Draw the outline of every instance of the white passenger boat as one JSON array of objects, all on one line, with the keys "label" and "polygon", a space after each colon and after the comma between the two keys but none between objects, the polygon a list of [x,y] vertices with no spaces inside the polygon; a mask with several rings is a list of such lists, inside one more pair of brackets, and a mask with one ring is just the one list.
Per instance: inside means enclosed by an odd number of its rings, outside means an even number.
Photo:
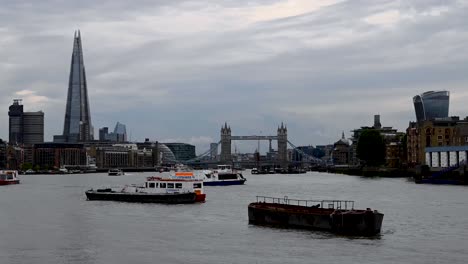
[{"label": "white passenger boat", "polygon": [[203,181],[195,178],[192,172],[184,171],[186,172],[176,172],[170,176],[165,178],[161,177],[148,177],[144,185],[128,185],[120,187],[110,187],[93,190],[93,189],[86,191],[87,200],[107,200],[127,202],[152,203],[159,203],[178,204],[187,203],[204,202],[206,197],[203,188]]},{"label": "white passenger boat", "polygon": [[205,186],[217,186],[236,185],[240,185],[244,184],[246,180],[241,173],[237,171],[232,169],[232,166],[228,165],[218,165],[217,169],[213,171],[204,171],[203,180]]}]

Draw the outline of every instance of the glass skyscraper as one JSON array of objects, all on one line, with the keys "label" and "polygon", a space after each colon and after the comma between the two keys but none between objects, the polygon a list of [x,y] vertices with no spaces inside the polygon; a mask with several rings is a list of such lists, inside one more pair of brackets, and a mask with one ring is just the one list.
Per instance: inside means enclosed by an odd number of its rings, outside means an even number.
[{"label": "glass skyscraper", "polygon": [[82,45],[80,31],[78,30],[74,36],[74,43],[71,62],[66,109],[65,116],[63,135],[54,137],[54,142],[68,142],[89,141],[94,139],[93,127],[91,121],[88,96],[85,70],[83,56]]},{"label": "glass skyscraper", "polygon": [[449,95],[450,95],[448,91],[429,91],[420,95],[414,96],[413,99],[417,121],[431,120],[437,118],[447,118],[449,115]]}]

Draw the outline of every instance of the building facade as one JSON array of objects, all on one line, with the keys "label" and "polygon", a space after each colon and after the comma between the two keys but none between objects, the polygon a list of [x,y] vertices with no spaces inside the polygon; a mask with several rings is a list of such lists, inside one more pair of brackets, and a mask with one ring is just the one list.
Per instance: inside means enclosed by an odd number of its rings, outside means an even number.
[{"label": "building facade", "polygon": [[66,166],[78,166],[87,165],[87,155],[86,150],[83,144],[59,143],[44,143],[40,144],[34,144],[34,166],[38,166],[44,169],[57,169]]},{"label": "building facade", "polygon": [[196,157],[196,153],[195,146],[193,145],[188,144],[184,143],[164,143],[172,152],[174,155],[176,160],[179,161],[185,161],[193,159]]},{"label": "building facade", "polygon": [[436,168],[445,168],[454,166],[458,166],[461,163],[466,163],[468,155],[468,144],[461,146],[451,146],[433,147],[429,147],[425,149],[425,162],[429,167]]},{"label": "building facade", "polygon": [[23,112],[23,143],[31,145],[35,144],[44,143],[44,113],[41,111],[37,112]]},{"label": "building facade", "polygon": [[449,97],[450,95],[448,91],[429,91],[419,95],[413,96],[413,100],[416,116],[417,122],[419,122],[427,120],[431,120],[437,118],[447,118],[449,115]]},{"label": "building facade", "polygon": [[351,147],[349,141],[345,138],[344,131],[342,134],[342,138],[336,142],[335,142],[333,146],[333,150],[331,154],[331,158],[334,165],[349,165],[351,161]]},{"label": "building facade", "polygon": [[44,114],[42,111],[34,112],[23,112],[23,106],[21,103],[22,99],[14,99],[13,104],[9,108],[9,140],[10,144],[22,145],[23,144],[36,144],[44,142]]},{"label": "building facade", "polygon": [[61,136],[54,136],[54,142],[66,142],[73,143],[77,142],[90,141],[94,139],[94,133],[91,121],[91,117],[88,96],[87,84],[83,57],[82,44],[80,32],[78,29],[74,36],[74,40],[69,79],[68,90],[63,133]]},{"label": "building facade", "polygon": [[21,103],[22,99],[14,99],[13,103],[14,104],[10,105],[8,114],[9,116],[9,143],[12,144],[22,144],[23,142],[23,106]]},{"label": "building facade", "polygon": [[167,147],[162,144],[151,142],[144,142],[146,143],[126,144],[114,144],[111,146],[107,146],[97,147],[95,152],[96,162],[96,166],[99,168],[150,168],[161,164],[159,152],[160,148]]},{"label": "building facade", "polygon": [[426,151],[427,148],[436,147],[463,146],[468,144],[468,117],[461,121],[459,117],[449,117],[451,118],[426,120],[421,122],[410,122],[407,132],[407,152],[408,162],[413,165],[424,164],[428,161]]}]

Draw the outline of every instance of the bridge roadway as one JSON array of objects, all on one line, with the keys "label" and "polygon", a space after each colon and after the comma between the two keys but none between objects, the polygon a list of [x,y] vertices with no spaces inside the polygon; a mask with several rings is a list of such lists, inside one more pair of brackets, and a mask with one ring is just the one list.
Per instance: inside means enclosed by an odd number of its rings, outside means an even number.
[{"label": "bridge roadway", "polygon": [[260,136],[255,135],[251,136],[231,136],[231,140],[278,140],[278,136]]}]

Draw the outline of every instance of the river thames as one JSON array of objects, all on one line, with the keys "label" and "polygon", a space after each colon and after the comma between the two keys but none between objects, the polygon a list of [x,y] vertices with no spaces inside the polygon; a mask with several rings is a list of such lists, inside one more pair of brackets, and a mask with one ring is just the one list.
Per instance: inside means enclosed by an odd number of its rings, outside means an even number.
[{"label": "river thames", "polygon": [[[111,186],[142,182],[155,173],[133,173],[118,177],[110,177],[104,174],[46,175],[20,175],[20,185],[0,186],[0,263],[229,263],[466,263],[468,255],[468,186],[417,185],[405,178],[367,178],[312,172],[296,175],[251,175],[246,171],[244,175],[248,180],[245,186],[205,187],[207,203],[183,205],[135,204],[104,201],[87,201],[84,192],[92,187]],[[256,195],[282,197],[287,196],[292,199],[343,199],[356,201],[356,208],[370,207],[385,213],[381,235],[374,238],[353,238],[314,231],[260,227],[248,224],[247,205],[256,200]]]}]

